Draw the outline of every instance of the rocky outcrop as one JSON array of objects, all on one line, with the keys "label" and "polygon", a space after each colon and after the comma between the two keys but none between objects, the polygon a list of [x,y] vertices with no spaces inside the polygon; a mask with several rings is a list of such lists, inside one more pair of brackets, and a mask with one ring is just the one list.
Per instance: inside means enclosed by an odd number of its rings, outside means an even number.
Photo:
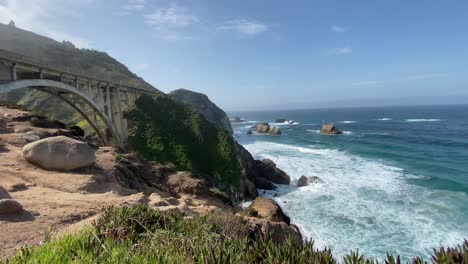
[{"label": "rocky outcrop", "polygon": [[268,159],[265,159],[261,161],[255,161],[256,165],[257,176],[263,178],[264,178],[274,183],[281,184],[290,184],[290,178],[288,174],[282,170],[278,168],[274,162]]},{"label": "rocky outcrop", "polygon": [[283,123],[287,122],[287,120],[282,118],[278,119],[276,119],[275,123]]},{"label": "rocky outcrop", "polygon": [[259,123],[254,126],[254,127],[257,133],[268,133],[272,135],[281,135],[281,131],[280,129],[276,127],[272,127],[267,123]]},{"label": "rocky outcrop", "polygon": [[331,135],[342,134],[342,132],[336,128],[335,124],[333,123],[329,124],[327,124],[323,125],[321,129],[320,128],[320,133],[323,134]]},{"label": "rocky outcrop", "polygon": [[188,90],[184,89],[178,89],[168,94],[172,99],[183,103],[191,105],[195,110],[209,121],[214,124],[218,127],[222,128],[232,134],[233,132],[230,122],[225,112],[221,109],[209,99],[206,95]]},{"label": "rocky outcrop", "polygon": [[248,216],[244,217],[247,221],[251,229],[263,236],[270,234],[272,239],[275,243],[282,244],[289,238],[298,245],[301,245],[303,241],[302,236],[297,227],[297,226],[290,224],[290,220],[288,216],[286,216],[276,202],[270,199],[262,197],[257,197],[248,209]]},{"label": "rocky outcrop", "polygon": [[239,160],[243,169],[243,175],[249,180],[254,183],[257,188],[267,190],[273,190],[277,187],[272,183],[285,184],[290,184],[290,177],[285,172],[278,168],[277,168],[275,163],[270,160],[258,161],[260,160],[255,160],[252,156],[244,147],[239,144],[237,144]]},{"label": "rocky outcrop", "polygon": [[183,193],[192,195],[209,196],[209,191],[208,184],[205,180],[194,177],[192,173],[188,172],[179,172],[168,176],[166,183],[172,193],[179,194]]},{"label": "rocky outcrop", "polygon": [[257,197],[250,206],[249,208],[254,215],[261,218],[265,218],[272,221],[279,222],[283,222],[289,225],[290,223],[290,218],[284,214],[282,210],[276,202],[271,199],[266,198],[262,197]]},{"label": "rocky outcrop", "polygon": [[56,137],[47,138],[25,145],[23,148],[23,157],[29,162],[38,165],[44,169],[69,171],[88,166],[94,163],[96,159],[93,149],[86,143],[63,136],[58,136]]}]

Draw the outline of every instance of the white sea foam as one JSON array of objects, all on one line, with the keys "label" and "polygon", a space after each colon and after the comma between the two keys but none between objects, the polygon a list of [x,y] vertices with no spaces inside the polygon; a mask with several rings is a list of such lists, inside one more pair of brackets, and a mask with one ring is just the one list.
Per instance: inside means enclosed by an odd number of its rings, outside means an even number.
[{"label": "white sea foam", "polygon": [[356,122],[358,121],[351,121],[348,120],[344,121],[339,121],[339,123],[348,124],[358,123]]},{"label": "white sea foam", "polygon": [[383,121],[390,121],[393,119],[389,118],[381,118],[376,120]]},{"label": "white sea foam", "polygon": [[404,121],[409,122],[437,122],[442,120],[440,119],[407,119]]},{"label": "white sea foam", "polygon": [[[259,141],[243,145],[257,158],[270,158],[295,181],[302,175],[320,177],[325,183],[299,188],[292,186],[283,186],[279,188],[279,197],[274,197],[306,237],[315,239],[317,247],[331,247],[335,255],[341,256],[357,248],[368,257],[382,258],[387,253],[399,253],[406,257],[421,255],[427,258],[431,248],[442,245],[454,245],[460,243],[467,234],[468,224],[461,213],[453,208],[453,201],[464,201],[468,199],[467,194],[433,190],[408,184],[406,172],[400,168],[384,164],[380,161],[359,157],[339,150],[318,148],[313,146],[298,146]],[[271,191],[267,195],[274,195]]]}]

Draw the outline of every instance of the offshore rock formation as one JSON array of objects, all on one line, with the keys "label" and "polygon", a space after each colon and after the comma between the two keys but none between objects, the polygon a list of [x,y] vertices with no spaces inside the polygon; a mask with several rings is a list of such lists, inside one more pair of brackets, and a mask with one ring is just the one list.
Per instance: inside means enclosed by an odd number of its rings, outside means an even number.
[{"label": "offshore rock formation", "polygon": [[254,127],[257,133],[268,133],[272,135],[281,135],[281,131],[280,129],[276,127],[272,127],[267,123],[259,123],[254,126]]},{"label": "offshore rock formation", "polygon": [[320,128],[320,133],[323,134],[331,135],[342,134],[342,132],[336,128],[335,124],[333,123],[329,124],[327,124],[323,125],[321,129]]},{"label": "offshore rock formation", "polygon": [[168,94],[171,98],[177,101],[191,105],[197,112],[203,116],[209,121],[214,124],[218,127],[222,128],[232,134],[233,133],[231,125],[226,113],[210,100],[206,95],[192,91],[184,89],[178,89]]}]

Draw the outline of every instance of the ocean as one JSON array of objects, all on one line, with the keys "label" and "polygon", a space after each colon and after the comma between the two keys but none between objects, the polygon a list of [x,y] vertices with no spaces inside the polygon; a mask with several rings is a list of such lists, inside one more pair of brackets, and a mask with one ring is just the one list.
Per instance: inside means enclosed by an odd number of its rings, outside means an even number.
[{"label": "ocean", "polygon": [[[468,105],[446,106],[353,108],[228,113],[230,117],[238,115],[247,122],[232,124],[236,140],[249,150],[256,159],[270,159],[291,176],[292,182],[289,186],[280,186],[277,191],[269,192],[259,191],[262,195],[274,198],[307,238],[315,240],[316,248],[330,247],[337,258],[357,249],[366,256],[381,259],[388,253],[399,254],[404,258],[422,256],[428,261],[433,247],[458,245],[468,236]],[[257,122],[267,122],[282,129],[282,136],[275,136],[256,134],[248,135],[247,131]],[[333,122],[345,133],[335,136],[320,135],[319,130],[322,124]],[[301,175],[319,177],[324,182],[298,188],[295,184]],[[274,123],[277,118],[292,120],[292,124]]]}]

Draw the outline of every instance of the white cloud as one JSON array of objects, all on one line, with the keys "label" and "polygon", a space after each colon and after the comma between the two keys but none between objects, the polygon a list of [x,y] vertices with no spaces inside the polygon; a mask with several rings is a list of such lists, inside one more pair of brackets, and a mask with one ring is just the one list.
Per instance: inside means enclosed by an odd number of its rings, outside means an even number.
[{"label": "white cloud", "polygon": [[81,5],[90,4],[94,0],[74,1],[46,0],[23,0],[19,1],[15,0],[5,0],[0,2],[0,23],[7,23],[11,20],[15,21],[16,25],[21,28],[45,35],[58,41],[62,41],[65,40],[73,42],[77,47],[84,48],[92,48],[92,42],[86,38],[75,36],[60,28],[60,25],[53,24],[52,19],[61,16],[65,16],[69,18],[75,17],[79,17],[81,14],[77,11]]},{"label": "white cloud", "polygon": [[268,30],[269,28],[268,26],[259,22],[249,20],[245,19],[235,19],[237,20],[233,20],[226,22],[226,24],[222,26],[218,27],[218,30],[222,30],[235,31],[241,34],[246,35],[255,35],[263,32]]},{"label": "white cloud", "polygon": [[328,54],[332,55],[336,55],[349,54],[353,52],[352,48],[348,46],[346,47],[341,47],[330,49],[328,50]]},{"label": "white cloud", "polygon": [[148,24],[159,30],[169,30],[177,28],[184,28],[199,22],[199,20],[196,16],[189,13],[183,8],[177,6],[173,6],[168,8],[161,8],[157,9],[151,13],[144,15],[145,21]]},{"label": "white cloud", "polygon": [[331,25],[331,30],[338,33],[343,33],[349,31],[349,29],[345,27],[334,25],[332,27]]}]

